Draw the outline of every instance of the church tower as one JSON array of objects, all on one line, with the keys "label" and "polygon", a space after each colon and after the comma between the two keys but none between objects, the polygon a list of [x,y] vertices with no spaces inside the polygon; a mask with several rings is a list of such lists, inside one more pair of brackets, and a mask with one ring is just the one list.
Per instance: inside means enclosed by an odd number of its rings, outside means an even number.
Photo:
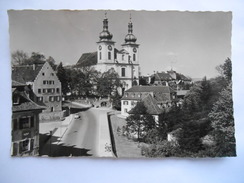
[{"label": "church tower", "polygon": [[108,28],[108,24],[107,13],[105,13],[105,17],[103,21],[103,30],[100,34],[99,36],[100,40],[97,43],[97,63],[100,64],[109,63],[113,63],[114,61],[114,46],[115,42],[113,41],[112,40],[113,35],[109,32]]},{"label": "church tower", "polygon": [[122,49],[126,50],[128,53],[128,66],[129,66],[131,71],[130,78],[131,78],[130,81],[129,88],[133,86],[134,85],[138,85],[139,83],[139,59],[138,55],[139,49],[139,44],[136,43],[137,39],[134,35],[133,32],[133,25],[131,20],[131,16],[130,15],[130,20],[128,24],[128,33],[125,37],[125,42],[126,43],[122,44]]},{"label": "church tower", "polygon": [[129,54],[129,61],[130,61],[134,64],[139,64],[138,53],[139,44],[136,43],[137,39],[133,34],[133,25],[131,21],[131,16],[130,18],[130,22],[128,24],[128,33],[125,38],[125,42],[126,43],[122,44],[122,48],[126,50]]}]

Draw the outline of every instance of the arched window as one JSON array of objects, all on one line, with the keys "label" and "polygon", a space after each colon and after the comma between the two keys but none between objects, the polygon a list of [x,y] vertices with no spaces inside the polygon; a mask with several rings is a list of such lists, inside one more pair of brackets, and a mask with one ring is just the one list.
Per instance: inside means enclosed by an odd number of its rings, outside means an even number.
[{"label": "arched window", "polygon": [[124,77],[125,77],[125,68],[121,68],[121,76]]},{"label": "arched window", "polygon": [[108,60],[111,60],[111,52],[108,52]]},{"label": "arched window", "polygon": [[99,57],[100,61],[102,58],[102,54],[103,53],[99,52]]},{"label": "arched window", "polygon": [[133,54],[133,61],[136,61],[136,54]]}]

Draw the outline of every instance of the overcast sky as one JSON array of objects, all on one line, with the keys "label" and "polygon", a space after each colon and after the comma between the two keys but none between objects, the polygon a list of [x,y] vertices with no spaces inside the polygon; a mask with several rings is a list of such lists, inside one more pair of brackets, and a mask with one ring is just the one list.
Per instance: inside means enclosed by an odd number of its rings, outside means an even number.
[{"label": "overcast sky", "polygon": [[[178,72],[194,78],[199,78],[206,76],[209,78],[217,75],[215,67],[224,62],[227,57],[231,57],[231,28],[232,14],[229,12],[196,12],[158,11],[107,11],[107,15],[109,23],[109,30],[113,35],[113,39],[116,43],[116,48],[120,49],[128,30],[128,23],[131,12],[134,34],[137,38],[137,42],[140,46],[139,56],[142,75],[152,74],[155,71],[166,71],[172,68]],[[22,50],[30,54],[32,51],[43,53],[46,57],[51,56],[58,62],[62,62],[66,65],[75,64],[83,53],[96,51],[96,43],[99,39],[99,34],[102,30],[102,23],[105,11],[28,11],[9,11],[10,31],[10,42],[11,52],[18,50]]]}]

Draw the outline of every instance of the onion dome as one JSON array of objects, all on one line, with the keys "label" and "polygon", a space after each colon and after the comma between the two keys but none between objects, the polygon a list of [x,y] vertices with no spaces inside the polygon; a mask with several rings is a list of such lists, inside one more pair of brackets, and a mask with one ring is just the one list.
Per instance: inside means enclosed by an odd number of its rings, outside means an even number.
[{"label": "onion dome", "polygon": [[105,15],[105,19],[103,21],[103,30],[100,34],[99,37],[101,42],[102,41],[107,41],[111,40],[113,36],[108,30],[108,20],[106,16],[106,13]]},{"label": "onion dome", "polygon": [[135,43],[137,39],[133,34],[133,25],[131,21],[131,17],[130,20],[130,22],[128,24],[128,33],[125,38],[125,42],[128,43]]}]

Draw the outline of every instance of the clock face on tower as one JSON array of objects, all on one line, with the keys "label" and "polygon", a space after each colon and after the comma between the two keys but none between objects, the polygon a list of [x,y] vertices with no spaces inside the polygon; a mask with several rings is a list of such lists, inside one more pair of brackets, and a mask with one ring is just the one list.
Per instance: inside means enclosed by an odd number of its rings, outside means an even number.
[{"label": "clock face on tower", "polygon": [[136,54],[137,50],[136,48],[135,48],[133,48],[133,52],[135,52]]},{"label": "clock face on tower", "polygon": [[112,49],[112,46],[110,45],[109,44],[108,48],[111,52]]},{"label": "clock face on tower", "polygon": [[103,49],[102,48],[101,44],[99,47],[99,50]]}]

